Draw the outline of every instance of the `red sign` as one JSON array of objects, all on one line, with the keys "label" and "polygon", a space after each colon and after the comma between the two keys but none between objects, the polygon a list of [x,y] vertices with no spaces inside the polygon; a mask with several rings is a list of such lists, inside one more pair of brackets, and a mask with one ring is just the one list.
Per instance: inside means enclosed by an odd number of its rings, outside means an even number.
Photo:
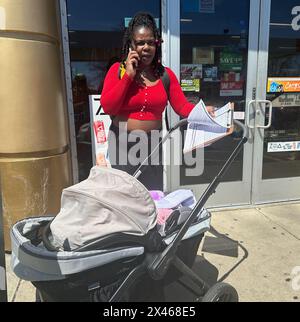
[{"label": "red sign", "polygon": [[95,121],[93,124],[96,137],[97,141],[97,143],[103,144],[107,141],[105,133],[105,129],[103,121]]},{"label": "red sign", "polygon": [[220,85],[220,89],[223,90],[232,90],[243,89],[243,81],[222,81]]}]

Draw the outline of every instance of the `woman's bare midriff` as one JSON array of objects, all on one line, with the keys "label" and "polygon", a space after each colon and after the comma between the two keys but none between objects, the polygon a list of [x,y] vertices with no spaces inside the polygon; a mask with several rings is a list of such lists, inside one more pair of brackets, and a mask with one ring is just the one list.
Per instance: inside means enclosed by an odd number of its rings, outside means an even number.
[{"label": "woman's bare midriff", "polygon": [[160,130],[162,127],[162,121],[160,120],[148,120],[144,121],[135,119],[128,119],[125,117],[120,116],[116,116],[113,121],[113,124],[118,127],[123,127],[127,122],[127,131],[140,130],[144,130],[142,131],[148,132],[152,130]]}]

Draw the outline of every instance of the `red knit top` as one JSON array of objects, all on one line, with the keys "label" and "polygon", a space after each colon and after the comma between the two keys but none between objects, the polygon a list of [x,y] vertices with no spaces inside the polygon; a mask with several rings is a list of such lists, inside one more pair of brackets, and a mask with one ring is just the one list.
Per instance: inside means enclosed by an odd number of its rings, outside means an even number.
[{"label": "red knit top", "polygon": [[[129,77],[127,73],[125,73],[122,79],[119,79],[119,69],[120,63],[115,63],[110,68],[105,78],[100,101],[105,113],[111,115],[117,115],[126,116],[127,118],[143,120],[162,120],[162,114],[167,104],[167,94],[161,80],[161,78],[155,86],[144,86],[140,85],[134,80]],[[165,68],[168,74],[170,79],[169,97],[170,103],[176,113],[183,117],[187,117],[194,106],[193,104],[188,102],[183,93],[175,74],[169,68]]]}]

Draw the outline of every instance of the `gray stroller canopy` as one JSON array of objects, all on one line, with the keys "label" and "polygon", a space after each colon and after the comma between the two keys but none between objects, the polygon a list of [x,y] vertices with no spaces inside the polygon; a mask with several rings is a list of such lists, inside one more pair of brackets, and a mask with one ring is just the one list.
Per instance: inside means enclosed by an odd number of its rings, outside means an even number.
[{"label": "gray stroller canopy", "polygon": [[85,180],[77,184],[63,190],[61,201],[61,209],[51,224],[50,228],[53,236],[53,245],[62,249],[72,250],[98,238],[114,233],[119,232],[142,236],[156,226],[156,219],[157,213],[155,204],[146,188],[136,179],[130,175],[122,171],[109,168],[96,166],[91,169],[89,177]]}]

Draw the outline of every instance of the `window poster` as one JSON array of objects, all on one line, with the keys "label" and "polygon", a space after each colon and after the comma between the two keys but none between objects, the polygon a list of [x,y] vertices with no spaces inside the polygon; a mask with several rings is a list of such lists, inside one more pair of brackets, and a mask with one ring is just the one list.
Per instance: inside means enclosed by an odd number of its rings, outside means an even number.
[{"label": "window poster", "polygon": [[243,96],[244,79],[241,79],[240,73],[234,72],[230,72],[228,73],[224,73],[221,79],[220,86],[220,95],[221,97],[230,96]]},{"label": "window poster", "polygon": [[193,47],[193,64],[214,64],[214,49],[210,47]]},{"label": "window poster", "polygon": [[272,103],[273,107],[290,107],[299,106],[300,108],[300,92],[299,94],[293,93],[284,93],[286,94],[281,94],[281,95],[272,100]]},{"label": "window poster", "polygon": [[291,141],[289,142],[269,142],[268,145],[267,152],[287,152],[300,151],[300,141]]},{"label": "window poster", "polygon": [[183,91],[188,92],[200,92],[200,79],[202,78],[203,74],[202,69],[202,65],[200,64],[181,64],[180,70],[181,80],[181,86]]},{"label": "window poster", "polygon": [[200,92],[200,79],[182,79],[181,82],[181,87],[184,92]]},{"label": "window poster", "polygon": [[213,82],[218,80],[218,67],[216,66],[207,65],[203,66],[203,81],[208,82]]},{"label": "window poster", "polygon": [[233,51],[226,49],[228,50],[223,50],[220,54],[220,62],[219,67],[220,71],[241,71],[243,66],[243,57],[241,53]]},{"label": "window poster", "polygon": [[267,91],[269,93],[288,92],[300,92],[300,78],[291,78],[285,77],[287,78],[268,78]]},{"label": "window poster", "polygon": [[196,78],[202,78],[202,64],[181,64],[180,69],[181,78],[189,78],[193,79]]}]

